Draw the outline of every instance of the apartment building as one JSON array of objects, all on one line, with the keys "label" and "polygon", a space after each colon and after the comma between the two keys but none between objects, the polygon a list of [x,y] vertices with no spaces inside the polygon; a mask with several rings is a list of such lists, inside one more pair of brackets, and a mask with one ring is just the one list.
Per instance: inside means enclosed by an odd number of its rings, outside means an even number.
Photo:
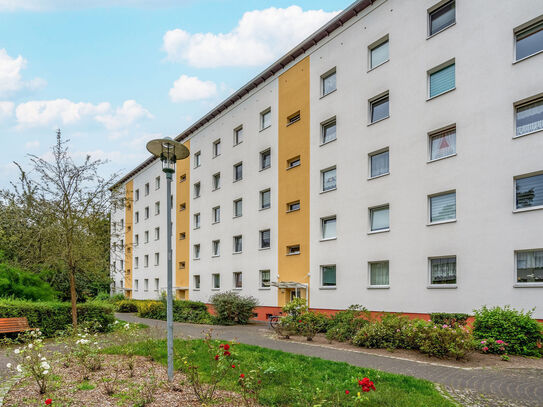
[{"label": "apartment building", "polygon": [[[176,138],[190,148],[190,158],[178,162],[172,192],[174,283],[177,297],[207,302],[214,293],[232,290],[259,299],[258,317],[263,319],[297,295],[308,299],[310,307],[327,313],[359,303],[370,310],[424,314],[432,312],[469,312],[483,305],[510,305],[517,308],[536,308],[535,317],[543,319],[543,2],[534,0],[519,2],[362,0],[354,3]],[[160,162],[150,157],[117,183],[126,198],[125,205],[112,213],[112,272],[116,289],[133,298],[157,298],[166,286],[165,180]]]}]

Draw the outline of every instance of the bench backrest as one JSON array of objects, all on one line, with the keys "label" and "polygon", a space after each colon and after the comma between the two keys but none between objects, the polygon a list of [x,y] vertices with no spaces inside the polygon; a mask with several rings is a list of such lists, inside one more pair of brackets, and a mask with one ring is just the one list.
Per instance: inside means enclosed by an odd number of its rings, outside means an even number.
[{"label": "bench backrest", "polygon": [[27,318],[25,316],[20,318],[0,318],[0,333],[20,332],[25,331],[30,329]]}]

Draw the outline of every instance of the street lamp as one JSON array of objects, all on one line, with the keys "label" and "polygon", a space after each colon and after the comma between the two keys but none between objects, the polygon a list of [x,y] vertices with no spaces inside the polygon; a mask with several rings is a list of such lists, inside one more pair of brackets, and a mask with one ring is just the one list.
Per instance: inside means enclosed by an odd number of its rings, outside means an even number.
[{"label": "street lamp", "polygon": [[166,195],[167,235],[167,347],[168,377],[169,381],[173,382],[173,295],[172,291],[173,287],[172,278],[172,247],[171,238],[172,234],[171,215],[171,187],[172,175],[175,171],[176,161],[187,158],[190,154],[189,149],[182,144],[168,137],[165,138],[152,140],[147,143],[146,147],[148,151],[161,160],[162,164],[162,170],[166,175],[167,184]]}]

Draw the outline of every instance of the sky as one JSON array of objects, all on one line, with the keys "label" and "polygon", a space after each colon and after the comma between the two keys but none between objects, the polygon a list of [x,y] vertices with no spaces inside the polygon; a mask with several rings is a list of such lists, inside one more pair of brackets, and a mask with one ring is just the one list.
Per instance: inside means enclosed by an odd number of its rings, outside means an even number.
[{"label": "sky", "polygon": [[145,148],[146,141],[157,137],[176,136],[224,99],[350,4],[351,0],[28,0],[0,0],[0,188],[8,187],[19,175],[13,161],[28,165],[28,153],[48,159],[57,127],[70,142],[70,151],[75,160],[82,160],[88,155],[95,159],[109,160],[103,172],[128,172],[149,156]]}]

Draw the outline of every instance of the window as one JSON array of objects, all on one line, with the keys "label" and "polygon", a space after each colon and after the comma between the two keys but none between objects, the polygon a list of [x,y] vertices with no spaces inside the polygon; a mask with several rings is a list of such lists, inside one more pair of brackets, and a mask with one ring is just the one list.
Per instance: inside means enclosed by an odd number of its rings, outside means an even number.
[{"label": "window", "polygon": [[124,228],[124,219],[121,219],[120,222],[120,227],[122,231]]},{"label": "window", "polygon": [[538,99],[516,106],[516,136],[521,136],[538,131],[543,130],[543,98]]},{"label": "window", "polygon": [[372,232],[377,231],[385,231],[389,230],[390,226],[389,219],[389,205],[374,208],[370,208],[370,216],[371,230]]},{"label": "window", "polygon": [[135,234],[134,239],[135,237],[134,245],[137,246],[139,245],[139,234]]},{"label": "window", "polygon": [[433,98],[455,88],[455,63],[453,63],[441,68],[439,68],[429,71],[429,98]]},{"label": "window", "polygon": [[159,215],[160,213],[160,202],[155,202],[155,215]]},{"label": "window", "polygon": [[519,31],[516,34],[516,61],[535,54],[539,52],[543,51],[543,21],[536,22],[537,23]]},{"label": "window", "polygon": [[382,261],[380,262],[369,262],[369,285],[374,287],[385,286],[389,285],[389,261]]},{"label": "window", "polygon": [[212,274],[212,288],[215,289],[220,289],[220,274],[216,273],[214,274]]},{"label": "window", "polygon": [[446,222],[447,221],[456,220],[456,192],[452,192],[431,196],[429,197],[430,203],[430,223]]},{"label": "window", "polygon": [[219,223],[220,221],[220,206],[218,206],[213,208],[212,209],[212,222],[215,223]]},{"label": "window", "polygon": [[334,216],[335,217],[322,218],[321,221],[321,236],[323,240],[331,239],[335,239],[337,237],[336,232],[336,217]]},{"label": "window", "polygon": [[139,200],[139,196],[140,192],[139,189],[136,189],[135,192],[135,201],[138,201]]},{"label": "window", "polygon": [[449,1],[443,5],[429,12],[429,35],[431,36],[454,24],[455,22],[455,1]]},{"label": "window", "polygon": [[122,260],[120,260],[120,266],[121,270],[124,270],[124,261]]},{"label": "window", "polygon": [[221,180],[220,172],[215,174],[212,177],[212,182],[213,190],[216,190],[220,188],[220,178]]},{"label": "window", "polygon": [[233,273],[234,283],[234,288],[239,289],[243,288],[242,287],[242,272],[235,272]]},{"label": "window", "polygon": [[516,205],[516,209],[536,207],[543,207],[543,174],[538,175],[520,177],[515,180]]},{"label": "window", "polygon": [[149,188],[149,183],[146,183],[144,187],[145,192],[145,196],[149,195],[149,191],[150,187]]},{"label": "window", "polygon": [[271,126],[271,109],[268,109],[260,113],[260,126],[261,130],[263,130]]},{"label": "window", "polygon": [[200,197],[201,190],[201,186],[200,182],[198,182],[193,185],[194,198],[196,198]]},{"label": "window", "polygon": [[287,117],[287,126],[288,126],[297,122],[301,119],[300,111],[297,112]]},{"label": "window", "polygon": [[180,234],[179,232],[179,240],[184,240],[186,238],[186,234],[185,232],[181,232]]},{"label": "window", "polygon": [[186,210],[186,203],[181,203],[179,206],[179,208],[180,212]]},{"label": "window", "polygon": [[260,270],[260,288],[270,288],[270,270]]},{"label": "window", "polygon": [[263,209],[267,209],[271,207],[271,193],[270,189],[266,189],[268,190],[261,191],[260,194],[260,208]]},{"label": "window", "polygon": [[301,163],[300,156],[297,156],[292,158],[287,161],[287,169],[290,169],[299,166]]},{"label": "window", "polygon": [[287,246],[287,255],[295,255],[300,254],[300,245],[290,245],[292,246]]},{"label": "window", "polygon": [[336,265],[325,265],[320,267],[321,271],[321,287],[336,287]]},{"label": "window", "polygon": [[388,36],[369,47],[370,53],[370,69],[373,69],[389,60],[389,42]]},{"label": "window", "polygon": [[372,100],[370,100],[370,123],[374,123],[389,117],[389,93],[385,94],[385,95]]},{"label": "window", "polygon": [[456,154],[456,128],[451,128],[435,133],[429,135],[430,149],[430,161],[436,160],[454,155]]},{"label": "window", "polygon": [[194,275],[193,278],[194,284],[194,288],[195,290],[199,290],[200,288],[200,275]]},{"label": "window", "polygon": [[149,241],[149,231],[144,231],[144,243],[148,243]]},{"label": "window", "polygon": [[139,223],[139,213],[137,210],[135,213],[135,223]]},{"label": "window", "polygon": [[144,279],[144,291],[148,291],[148,284],[149,286],[148,282],[148,279]]},{"label": "window", "polygon": [[194,154],[194,168],[196,168],[200,166],[201,164],[201,152],[199,151]]},{"label": "window", "polygon": [[243,174],[243,165],[242,163],[238,163],[233,166],[234,174],[234,182],[241,180],[242,180]]},{"label": "window", "polygon": [[516,252],[516,273],[517,283],[543,283],[543,250],[531,250],[529,251],[520,251]]},{"label": "window", "polygon": [[454,285],[457,283],[456,268],[456,256],[452,257],[430,258],[430,285]]},{"label": "window", "polygon": [[179,262],[179,269],[185,269],[185,263],[186,262],[183,261]]},{"label": "window", "polygon": [[336,167],[329,169],[321,171],[321,180],[322,190],[323,192],[332,190],[336,189],[337,186],[336,181]]},{"label": "window", "polygon": [[154,265],[157,266],[159,265],[159,253],[155,253],[154,256],[154,261],[155,259]]},{"label": "window", "polygon": [[220,155],[221,153],[221,140],[219,139],[214,142],[213,143],[213,157],[216,157]]},{"label": "window", "polygon": [[287,204],[287,212],[290,212],[300,210],[300,201],[296,201]]},{"label": "window", "polygon": [[220,256],[220,240],[215,240],[213,241],[212,242],[212,256]]},{"label": "window", "polygon": [[154,230],[154,235],[155,240],[159,240],[160,236],[160,228],[158,227],[157,226]]},{"label": "window", "polygon": [[321,95],[324,96],[336,90],[336,72],[335,67],[332,71],[325,74],[321,77]]},{"label": "window", "polygon": [[242,215],[242,198],[238,199],[233,202],[234,206],[234,217],[241,217]]},{"label": "window", "polygon": [[160,188],[160,176],[159,176],[155,178],[155,190],[161,189]]},{"label": "window", "polygon": [[240,235],[238,236],[234,236],[233,240],[234,246],[234,253],[241,253],[242,251],[243,246],[242,243],[242,236]]},{"label": "window", "polygon": [[270,248],[271,244],[271,236],[270,229],[268,229],[260,231],[260,247],[261,249],[265,249]]},{"label": "window", "polygon": [[240,144],[243,140],[243,127],[241,126],[235,129],[234,130],[233,138],[234,142],[233,141],[234,146]]},{"label": "window", "polygon": [[194,229],[196,229],[200,228],[200,213],[197,213],[193,215],[194,223]]},{"label": "window", "polygon": [[139,257],[135,257],[134,259],[135,261],[134,268],[137,269],[139,268]]},{"label": "window", "polygon": [[260,155],[260,169],[263,170],[271,167],[271,151],[272,150],[268,149],[266,150],[261,152]]},{"label": "window", "polygon": [[134,285],[135,291],[138,291],[139,289],[139,280],[137,279],[134,280]]},{"label": "window", "polygon": [[159,291],[159,278],[156,278],[154,279],[155,283],[155,291]]},{"label": "window", "polygon": [[182,174],[181,176],[180,174],[180,183],[185,182],[186,180],[186,174]]},{"label": "window", "polygon": [[200,244],[195,244],[193,247],[194,260],[199,259],[200,259]]},{"label": "window", "polygon": [[150,212],[149,207],[145,207],[144,211],[145,219],[148,219],[149,217]]},{"label": "window", "polygon": [[370,154],[370,178],[373,178],[389,174],[389,150],[387,150]]},{"label": "window", "polygon": [[321,124],[321,144],[325,144],[334,140],[336,140],[336,118],[333,118]]}]

